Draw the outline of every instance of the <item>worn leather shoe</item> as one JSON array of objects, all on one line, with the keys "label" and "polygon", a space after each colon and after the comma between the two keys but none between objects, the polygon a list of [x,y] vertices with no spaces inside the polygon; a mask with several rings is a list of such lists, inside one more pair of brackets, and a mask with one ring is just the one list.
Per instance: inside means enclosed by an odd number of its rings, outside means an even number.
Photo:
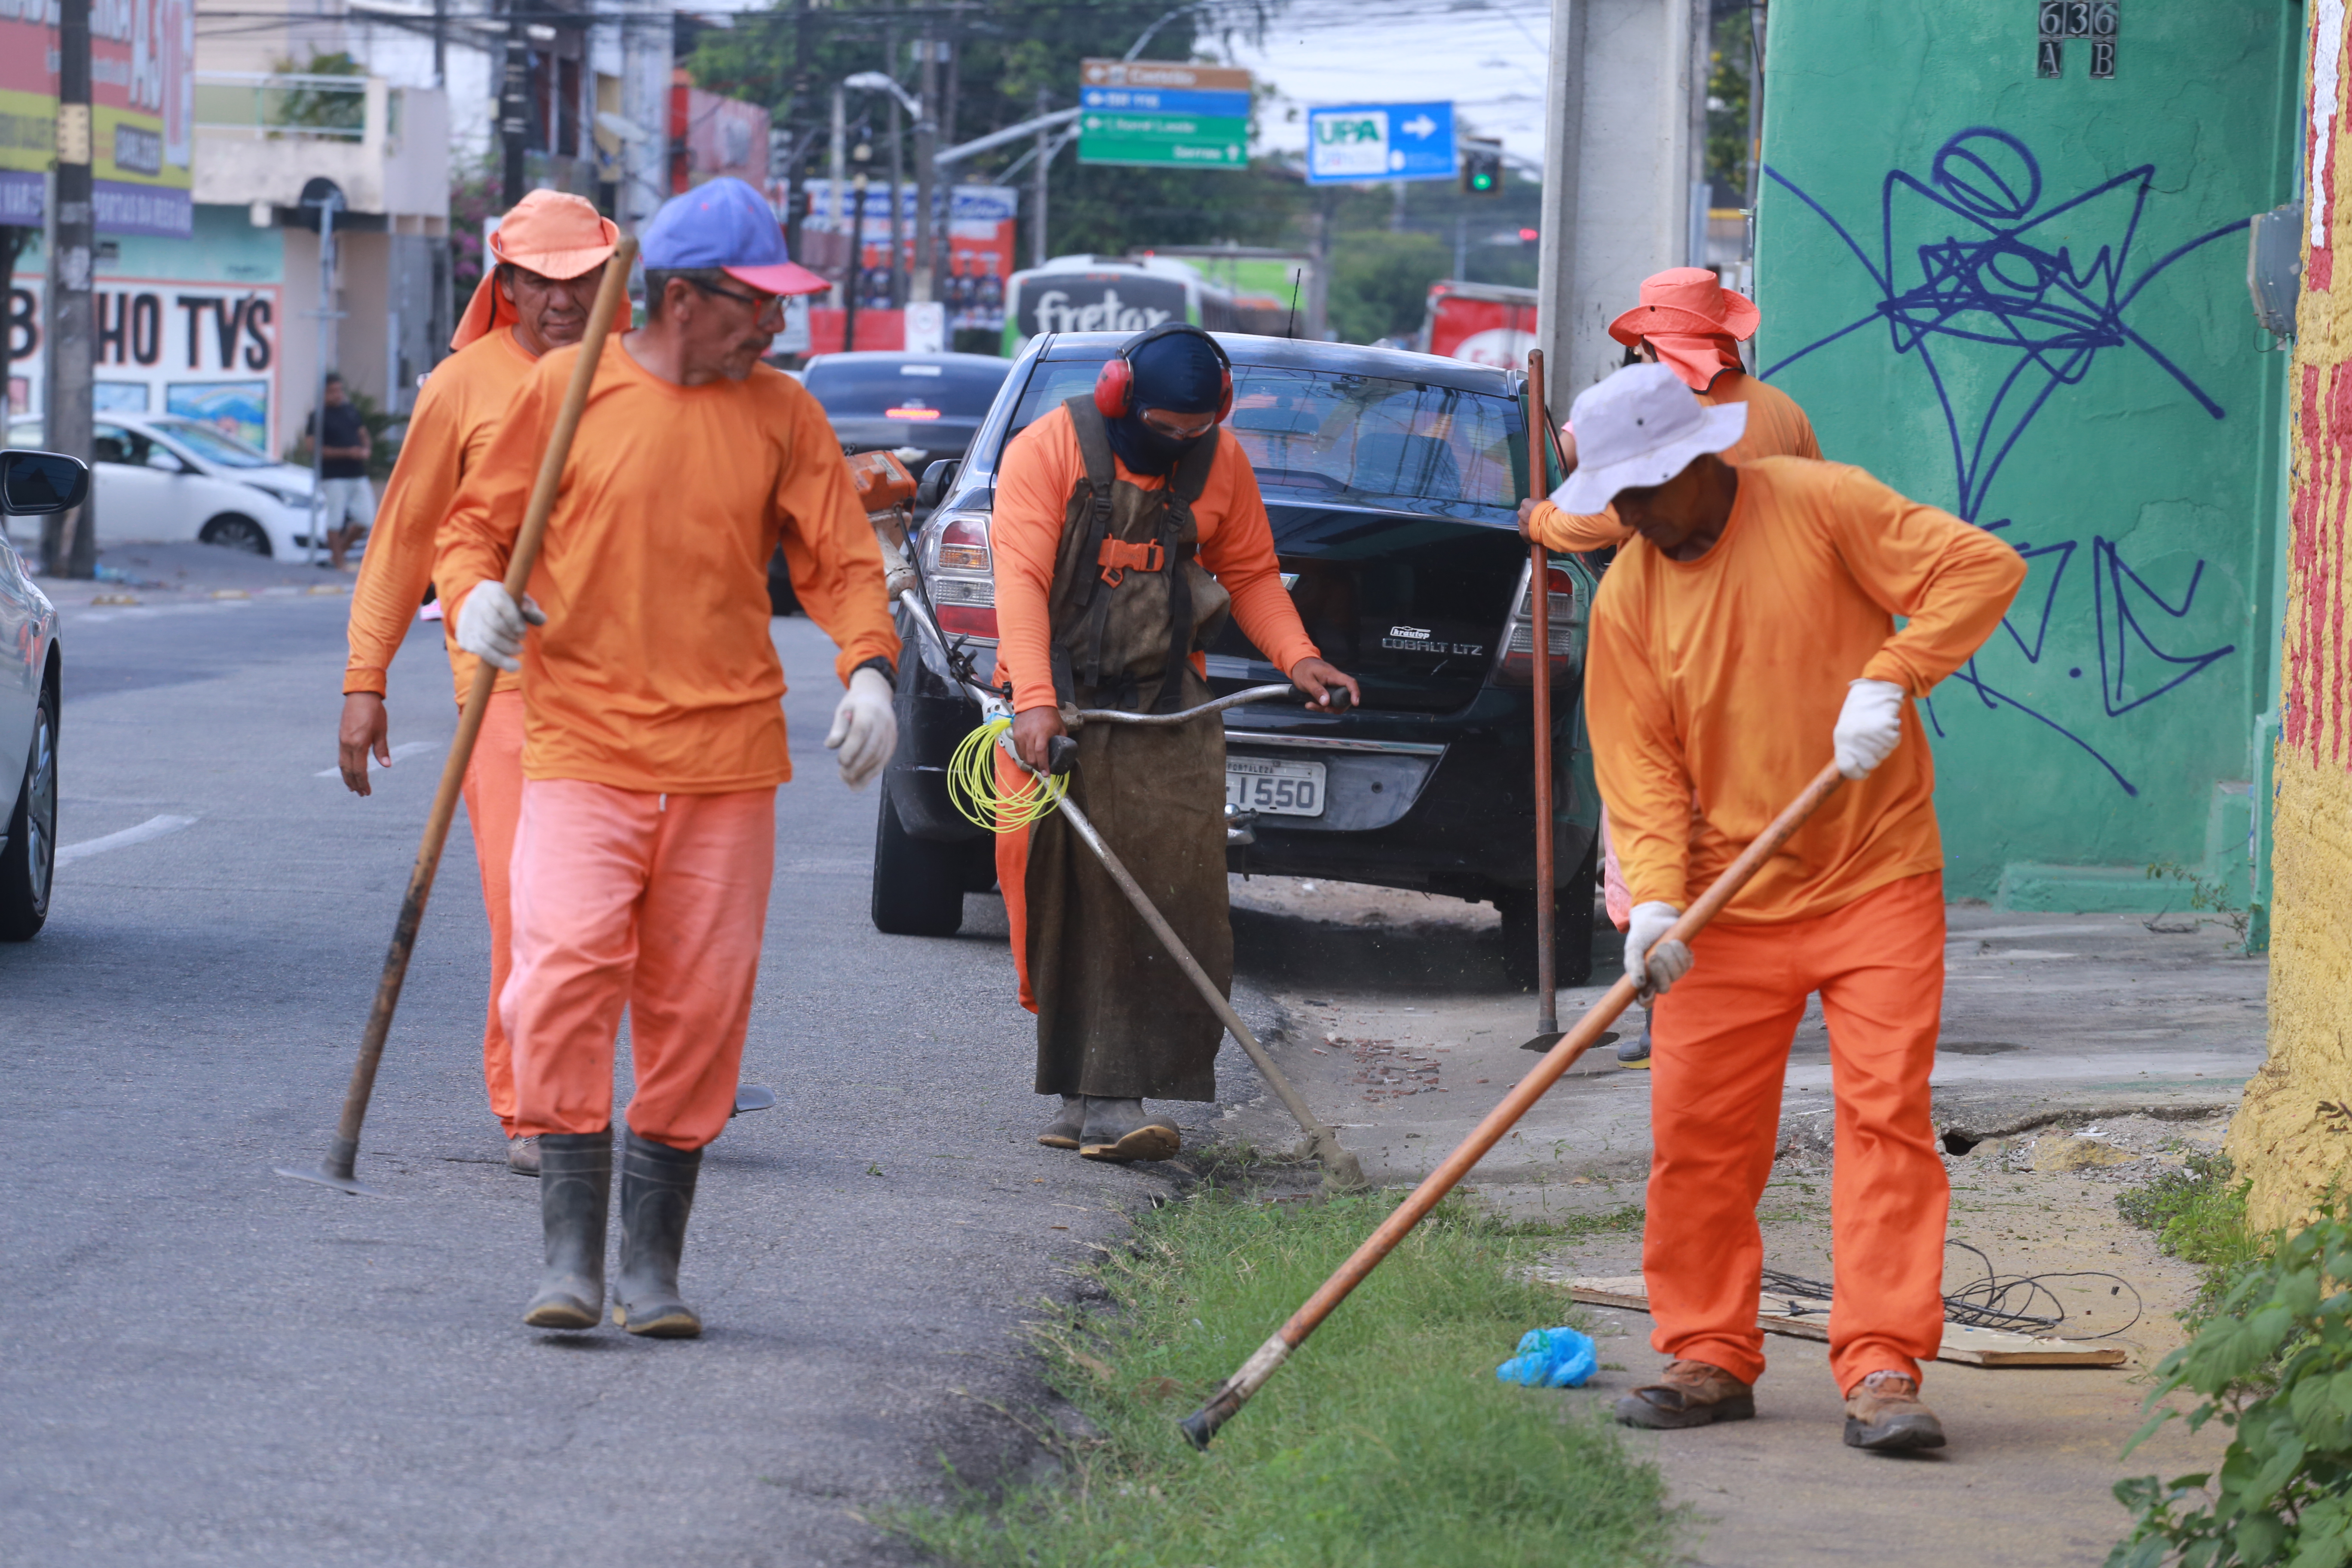
[{"label": "worn leather shoe", "polygon": [[534,1136],[514,1136],[508,1138],[507,1166],[510,1173],[534,1178],[541,1176],[541,1163],[538,1137]]},{"label": "worn leather shoe", "polygon": [[1753,1385],[1742,1383],[1722,1369],[1701,1362],[1679,1359],[1670,1362],[1655,1384],[1636,1388],[1615,1402],[1614,1412],[1620,1424],[1653,1429],[1684,1429],[1726,1421],[1754,1418]]},{"label": "worn leather shoe", "polygon": [[1086,1102],[1083,1096],[1063,1094],[1058,1112],[1036,1136],[1036,1142],[1046,1147],[1060,1150],[1077,1150],[1080,1146],[1080,1136],[1085,1124]]},{"label": "worn leather shoe", "polygon": [[1902,1452],[1945,1447],[1946,1436],[1936,1415],[1917,1399],[1918,1384],[1913,1377],[1892,1370],[1870,1373],[1847,1394],[1844,1441],[1846,1446],[1881,1452]]},{"label": "worn leather shoe", "polygon": [[1088,1096],[1086,1100],[1086,1113],[1077,1145],[1084,1158],[1109,1162],[1156,1161],[1171,1158],[1181,1149],[1181,1133],[1165,1119],[1146,1116],[1141,1099],[1111,1099]]}]

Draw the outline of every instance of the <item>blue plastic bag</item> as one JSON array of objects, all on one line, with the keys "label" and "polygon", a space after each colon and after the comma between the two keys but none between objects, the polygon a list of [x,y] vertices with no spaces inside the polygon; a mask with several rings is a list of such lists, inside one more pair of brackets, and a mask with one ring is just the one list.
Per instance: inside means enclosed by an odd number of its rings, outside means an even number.
[{"label": "blue plastic bag", "polygon": [[1520,1340],[1516,1355],[1497,1367],[1497,1379],[1528,1387],[1560,1388],[1582,1387],[1597,1370],[1597,1349],[1592,1339],[1572,1328],[1562,1326],[1530,1331]]}]

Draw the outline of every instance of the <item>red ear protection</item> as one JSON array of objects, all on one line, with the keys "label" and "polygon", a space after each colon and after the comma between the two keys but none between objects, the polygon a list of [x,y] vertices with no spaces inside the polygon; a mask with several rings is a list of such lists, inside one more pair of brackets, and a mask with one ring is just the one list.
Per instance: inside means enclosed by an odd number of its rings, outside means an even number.
[{"label": "red ear protection", "polygon": [[1146,343],[1161,337],[1181,333],[1196,334],[1208,343],[1221,365],[1221,394],[1215,417],[1221,423],[1230,415],[1234,395],[1230,357],[1208,332],[1188,323],[1164,323],[1138,336],[1123,346],[1118,355],[1107,362],[1098,374],[1092,395],[1097,408],[1108,418],[1120,418],[1129,412],[1134,376],[1130,356]]}]

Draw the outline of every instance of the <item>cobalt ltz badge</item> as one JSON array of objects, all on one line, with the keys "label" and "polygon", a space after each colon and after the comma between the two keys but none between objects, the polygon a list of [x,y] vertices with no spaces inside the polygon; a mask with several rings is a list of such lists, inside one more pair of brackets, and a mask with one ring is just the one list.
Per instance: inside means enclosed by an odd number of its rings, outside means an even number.
[{"label": "cobalt ltz badge", "polygon": [[2063,75],[2063,42],[2081,39],[2090,47],[2090,77],[2095,80],[2114,78],[2120,0],[2037,0],[2037,77],[2057,79]]}]

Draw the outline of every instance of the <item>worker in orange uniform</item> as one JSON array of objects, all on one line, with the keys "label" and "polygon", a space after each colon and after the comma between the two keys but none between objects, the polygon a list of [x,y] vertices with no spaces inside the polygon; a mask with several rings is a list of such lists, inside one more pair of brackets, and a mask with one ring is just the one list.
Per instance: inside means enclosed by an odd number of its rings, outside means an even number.
[{"label": "worker in orange uniform", "polygon": [[[1792,397],[1745,372],[1737,344],[1752,337],[1761,321],[1758,307],[1746,297],[1722,287],[1717,274],[1706,268],[1677,268],[1654,275],[1642,284],[1637,305],[1612,321],[1610,334],[1628,348],[1628,363],[1664,363],[1708,405],[1745,405],[1748,413],[1741,438],[1721,455],[1734,464],[1766,457],[1822,458],[1810,421]],[[1609,506],[1585,515],[1564,511],[1554,499],[1528,498],[1517,509],[1523,536],[1562,552],[1616,548],[1633,537],[1633,531]],[[1622,869],[1604,810],[1601,829],[1603,867],[1611,918],[1623,931]],[[1626,1067],[1647,1068],[1652,1050],[1651,1030],[1646,1022],[1641,1036],[1618,1047],[1616,1058]],[[1577,444],[1572,426],[1561,430],[1562,455],[1571,474],[1577,464]]]},{"label": "worker in orange uniform", "polygon": [[784,296],[828,286],[790,261],[772,208],[747,184],[722,177],[669,201],[645,231],[646,325],[606,342],[527,595],[518,604],[500,582],[578,351],[550,353],[530,374],[451,514],[436,566],[467,650],[523,674],[524,778],[512,869],[513,973],[500,997],[514,1057],[518,1128],[541,1139],[545,1274],[525,1320],[537,1328],[585,1329],[600,1321],[613,1168],[613,1075],[616,1026],[628,1010],[636,1089],[628,1109],[614,1320],[634,1334],[690,1338],[702,1325],[678,1291],[678,1271],[703,1150],[727,1124],[751,1003],[774,860],[775,787],[792,777],[764,570],[780,542],[802,606],[841,647],[835,668],[846,689],[827,738],[852,788],[878,774],[896,742],[890,687],[898,650],[877,543],[824,413],[796,381],[759,363],[782,322]]},{"label": "worker in orange uniform", "polygon": [[[1929,1116],[1929,1080],[1939,1027],[1945,927],[1931,757],[1912,702],[1960,665],[1999,625],[2025,574],[2016,552],[1979,528],[1902,496],[1857,468],[1785,457],[1727,463],[1750,411],[1700,404],[1670,367],[1624,368],[1575,401],[1581,465],[1559,492],[1566,510],[1590,515],[1611,504],[1638,537],[1616,556],[1595,598],[1586,699],[1596,767],[1633,899],[1625,948],[1627,973],[1655,993],[1652,1170],[1643,1257],[1659,1350],[1673,1358],[1661,1378],[1617,1401],[1618,1418],[1635,1426],[1683,1427],[1750,1416],[1764,1358],[1756,1313],[1763,1251],[1754,1211],[1772,1167],[1788,1050],[1810,993],[1821,994],[1831,1041],[1836,1140],[1831,1366],[1847,1397],[1846,1443],[1895,1450],[1941,1446],[1941,1425],[1919,1398],[1919,1363],[1938,1352],[1948,1184]],[[1682,910],[1832,757],[1848,780],[1690,945],[1659,941]]]},{"label": "worker in orange uniform", "polygon": [[[1232,369],[1223,348],[1200,328],[1169,324],[1138,335],[1107,364],[1095,387],[1044,415],[1008,445],[1000,465],[991,531],[1000,641],[996,679],[1012,694],[1014,749],[1030,768],[1045,770],[1066,710],[1108,708],[1166,714],[1208,701],[1203,650],[1231,616],[1255,646],[1318,706],[1336,686],[1360,698],[1358,684],[1320,658],[1282,584],[1269,522],[1247,455],[1218,427],[1232,404]],[[1038,1014],[1037,1091],[1060,1100],[1038,1142],[1105,1161],[1167,1159],[1181,1145],[1176,1125],[1148,1111],[1144,1100],[1212,1100],[1222,1024],[1058,814],[997,838],[997,859],[1023,1002]],[[1229,991],[1233,947],[1225,869],[1223,730],[1214,714],[1178,726],[1092,723],[1081,729],[1070,792],[1205,971]],[[1000,783],[1010,793],[1028,783],[1011,759],[998,758]]]},{"label": "worker in orange uniform", "polygon": [[[432,373],[417,400],[353,589],[339,748],[342,779],[360,796],[371,794],[368,758],[392,765],[385,694],[387,668],[407,636],[431,582],[437,540],[461,483],[483,457],[505,413],[541,355],[579,341],[618,230],[582,197],[540,189],[507,213],[488,245],[495,264],[478,287],[450,342],[454,353]],[[464,782],[464,801],[474,838],[491,941],[490,991],[483,1039],[484,1073],[491,1109],[507,1137],[509,1169],[528,1176],[540,1172],[536,1142],[517,1131],[512,1066],[497,1002],[510,969],[508,872],[522,786],[523,718],[519,674],[499,676]],[[459,702],[470,688],[476,660],[457,646],[452,625],[443,625]]]}]

